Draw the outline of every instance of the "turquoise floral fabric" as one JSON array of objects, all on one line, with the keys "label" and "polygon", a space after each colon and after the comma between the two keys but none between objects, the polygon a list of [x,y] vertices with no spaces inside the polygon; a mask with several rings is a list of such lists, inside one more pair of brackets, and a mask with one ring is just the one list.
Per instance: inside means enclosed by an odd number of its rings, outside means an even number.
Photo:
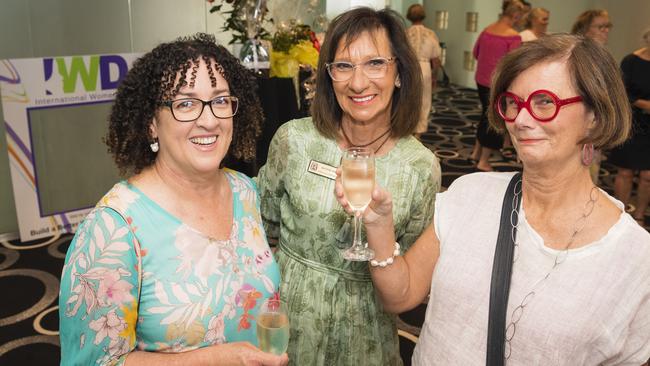
[{"label": "turquoise floral fabric", "polygon": [[[316,131],[310,118],[288,122],[279,128],[272,141],[267,164],[259,171],[258,182],[262,204],[262,215],[266,231],[271,238],[279,238],[279,250],[276,255],[282,272],[280,296],[288,305],[291,330],[289,350],[290,363],[294,365],[401,365],[394,316],[384,312],[376,297],[370,277],[367,263],[345,261],[338,252],[350,246],[352,240],[351,219],[341,208],[334,196],[334,180],[307,171],[309,164],[314,161],[335,167],[339,165],[343,153],[335,141],[324,138]],[[396,237],[405,252],[432,220],[435,194],[440,189],[440,167],[435,155],[413,137],[401,138],[389,153],[376,159],[376,182],[391,192],[393,197]]]},{"label": "turquoise floral fabric", "polygon": [[166,211],[135,187],[126,182],[117,183],[102,199],[81,225],[69,247],[61,280],[60,301],[60,333],[63,365],[106,365],[123,364],[127,354],[134,350],[158,352],[183,352],[215,344],[237,341],[247,341],[256,345],[255,314],[264,299],[277,295],[279,269],[268,246],[259,211],[259,199],[254,182],[241,173],[225,170],[233,195],[233,222],[230,238],[222,241],[213,239],[190,227]]}]

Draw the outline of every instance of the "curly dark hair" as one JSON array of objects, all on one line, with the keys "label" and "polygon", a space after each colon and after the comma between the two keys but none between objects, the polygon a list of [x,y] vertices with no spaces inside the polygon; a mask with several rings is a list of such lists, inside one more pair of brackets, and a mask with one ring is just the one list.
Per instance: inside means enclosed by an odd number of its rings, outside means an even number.
[{"label": "curly dark hair", "polygon": [[[136,174],[152,164],[157,156],[150,148],[151,141],[150,126],[156,111],[163,106],[160,102],[173,99],[182,87],[186,85],[193,86],[200,57],[207,64],[212,84],[216,86],[216,79],[213,73],[213,63],[227,81],[232,95],[239,99],[238,113],[233,118],[233,141],[223,164],[227,165],[235,160],[252,161],[256,153],[256,141],[261,132],[263,114],[257,93],[257,84],[254,75],[242,66],[239,61],[223,46],[217,45],[213,36],[202,33],[198,33],[193,36],[179,38],[172,42],[160,44],[148,53],[137,59],[118,88],[115,101],[110,112],[108,131],[105,140],[121,175]],[[187,70],[194,68],[189,79],[187,77]],[[175,80],[180,73],[180,80]]]}]

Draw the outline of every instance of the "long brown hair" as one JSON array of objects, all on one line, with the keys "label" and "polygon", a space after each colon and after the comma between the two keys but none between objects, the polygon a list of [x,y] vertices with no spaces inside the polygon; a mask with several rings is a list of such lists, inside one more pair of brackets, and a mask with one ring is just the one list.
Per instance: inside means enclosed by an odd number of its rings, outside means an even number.
[{"label": "long brown hair", "polygon": [[394,90],[391,105],[391,137],[404,137],[410,135],[414,132],[418,122],[421,104],[422,86],[422,77],[417,59],[408,42],[404,25],[404,21],[399,14],[389,9],[376,10],[366,7],[359,7],[341,14],[334,19],[330,25],[324,39],[319,58],[316,80],[316,91],[311,110],[314,126],[324,137],[335,139],[338,133],[343,112],[337,101],[333,86],[332,81],[326,70],[326,64],[333,61],[340,42],[344,40],[346,47],[366,31],[374,35],[381,30],[385,30],[390,42],[391,50],[396,60],[401,87]]}]

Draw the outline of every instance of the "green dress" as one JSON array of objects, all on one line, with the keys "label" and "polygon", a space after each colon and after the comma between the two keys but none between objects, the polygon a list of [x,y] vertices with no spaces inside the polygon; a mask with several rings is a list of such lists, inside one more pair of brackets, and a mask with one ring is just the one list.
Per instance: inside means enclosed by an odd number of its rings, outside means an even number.
[{"label": "green dress", "polygon": [[[271,143],[267,164],[261,168],[258,177],[263,222],[269,237],[279,238],[277,258],[281,271],[280,297],[288,304],[291,332],[288,354],[292,365],[401,365],[395,316],[384,312],[375,294],[367,263],[345,261],[338,252],[349,246],[352,240],[352,221],[334,198],[334,180],[308,171],[311,161],[338,167],[343,152],[334,140],[324,138],[314,127],[310,117],[286,123],[279,128]],[[435,195],[440,187],[440,166],[434,154],[411,136],[400,139],[388,155],[376,158],[376,182],[392,194],[396,237],[405,252],[432,220]]]}]

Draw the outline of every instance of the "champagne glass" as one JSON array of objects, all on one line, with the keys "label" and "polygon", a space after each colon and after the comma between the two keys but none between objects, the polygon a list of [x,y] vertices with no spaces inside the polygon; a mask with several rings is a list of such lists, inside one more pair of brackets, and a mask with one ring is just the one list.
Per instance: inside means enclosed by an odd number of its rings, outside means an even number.
[{"label": "champagne glass", "polygon": [[375,182],[375,162],[372,150],[367,148],[355,147],[351,147],[344,152],[341,162],[342,173],[341,180],[345,195],[354,213],[354,237],[352,246],[342,252],[342,256],[346,259],[352,261],[368,261],[374,258],[374,251],[361,242],[361,213],[365,210],[371,199],[371,195]]},{"label": "champagne glass", "polygon": [[288,316],[285,310],[285,306],[279,299],[269,299],[261,305],[257,318],[256,330],[259,346],[262,351],[279,355],[285,353],[287,349],[289,340],[289,321]]}]

